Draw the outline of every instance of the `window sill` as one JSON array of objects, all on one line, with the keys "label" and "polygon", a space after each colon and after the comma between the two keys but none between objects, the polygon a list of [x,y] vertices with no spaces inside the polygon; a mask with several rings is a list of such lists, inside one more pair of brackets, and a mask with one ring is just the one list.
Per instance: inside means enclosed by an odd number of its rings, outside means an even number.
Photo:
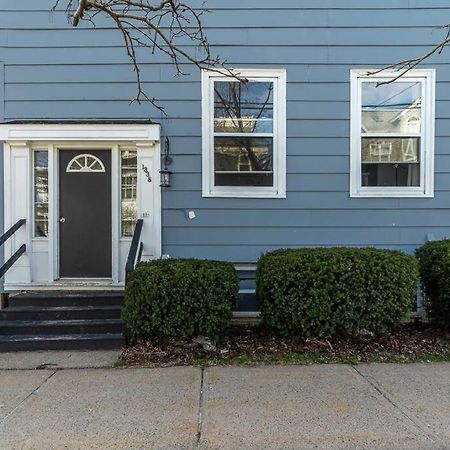
[{"label": "window sill", "polygon": [[373,191],[362,190],[358,191],[349,193],[351,198],[434,198],[434,192],[426,193],[422,190],[405,191],[379,190]]},{"label": "window sill", "polygon": [[251,198],[274,199],[281,199],[286,198],[286,193],[282,192],[281,193],[277,192],[241,192],[219,191],[208,191],[202,193],[202,197],[207,198]]}]

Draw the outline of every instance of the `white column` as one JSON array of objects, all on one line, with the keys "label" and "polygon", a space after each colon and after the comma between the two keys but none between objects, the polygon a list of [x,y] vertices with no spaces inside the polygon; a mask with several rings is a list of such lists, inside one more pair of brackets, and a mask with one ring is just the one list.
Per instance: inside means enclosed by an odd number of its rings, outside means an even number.
[{"label": "white column", "polygon": [[11,257],[14,252],[19,249],[22,244],[26,244],[26,252],[10,269],[5,277],[5,288],[12,284],[31,283],[31,266],[30,262],[32,221],[31,188],[31,166],[30,157],[31,151],[27,142],[15,142],[14,143],[5,145],[5,231],[21,219],[25,219],[26,223],[9,239],[5,245],[5,261]]},{"label": "white column", "polygon": [[159,173],[160,169],[160,147],[159,143],[151,145],[147,143],[137,145],[137,162],[138,176],[137,197],[138,217],[144,220],[141,237],[141,241],[144,243],[142,259],[145,260],[161,257],[161,197]]}]

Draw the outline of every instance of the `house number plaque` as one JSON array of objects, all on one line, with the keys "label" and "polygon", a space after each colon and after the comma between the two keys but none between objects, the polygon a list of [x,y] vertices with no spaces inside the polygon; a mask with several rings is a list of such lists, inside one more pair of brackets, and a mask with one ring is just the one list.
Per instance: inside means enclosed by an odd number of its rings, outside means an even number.
[{"label": "house number plaque", "polygon": [[142,164],[142,169],[145,174],[147,179],[149,183],[153,180],[152,179],[149,172],[148,167],[146,165]]}]

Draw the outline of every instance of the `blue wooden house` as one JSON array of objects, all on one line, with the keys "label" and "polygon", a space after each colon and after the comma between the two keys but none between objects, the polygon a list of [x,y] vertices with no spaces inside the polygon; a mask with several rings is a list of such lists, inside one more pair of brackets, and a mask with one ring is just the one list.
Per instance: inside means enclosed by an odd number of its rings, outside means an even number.
[{"label": "blue wooden house", "polygon": [[16,231],[3,243],[4,261],[17,258],[4,276],[4,292],[23,294],[10,297],[9,307],[0,311],[0,346],[18,349],[37,341],[46,348],[84,338],[86,345],[118,344],[120,299],[125,279],[125,268],[137,222],[141,220],[142,260],[163,257],[193,257],[233,261],[242,277],[242,300],[237,315],[252,315],[258,310],[253,297],[255,263],[262,253],[282,247],[369,246],[412,251],[429,239],[447,237],[450,227],[450,66],[447,51],[435,56],[394,82],[379,85],[395,76],[388,70],[369,76],[369,71],[423,54],[446,36],[442,26],[450,12],[447,0],[208,0],[204,29],[213,49],[248,81],[244,83],[215,72],[186,67],[187,75],[174,78],[174,69],[166,55],[148,52],[142,57],[142,79],[147,90],[165,110],[164,114],[149,103],[129,104],[135,93],[135,75],[118,33],[110,22],[71,28],[62,8],[50,13],[54,0],[0,0],[0,129],[2,177],[0,197],[3,229]]}]

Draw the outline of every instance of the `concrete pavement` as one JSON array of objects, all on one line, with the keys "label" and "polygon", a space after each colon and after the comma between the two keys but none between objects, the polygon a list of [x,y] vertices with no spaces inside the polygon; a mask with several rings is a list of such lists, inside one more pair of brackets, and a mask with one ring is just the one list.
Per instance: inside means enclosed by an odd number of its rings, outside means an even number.
[{"label": "concrete pavement", "polygon": [[0,353],[0,370],[13,369],[37,369],[46,368],[50,369],[83,368],[102,368],[111,367],[117,362],[122,350],[62,351],[56,350],[54,351],[13,352]]},{"label": "concrete pavement", "polygon": [[214,367],[205,369],[190,367],[151,369],[132,368],[128,369],[0,370],[0,449],[96,448],[109,449],[147,448],[170,449],[310,449],[377,449],[450,449],[450,363],[430,363],[400,365],[390,364],[232,367]]}]

